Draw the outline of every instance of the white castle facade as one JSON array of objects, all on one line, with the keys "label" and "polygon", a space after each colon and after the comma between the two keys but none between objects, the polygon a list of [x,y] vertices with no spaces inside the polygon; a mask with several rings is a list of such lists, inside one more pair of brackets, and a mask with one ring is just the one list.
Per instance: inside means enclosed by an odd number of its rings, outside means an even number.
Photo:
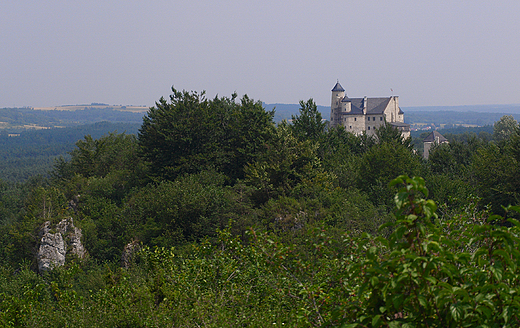
[{"label": "white castle facade", "polygon": [[345,94],[345,90],[338,81],[332,90],[330,123],[331,127],[342,126],[348,131],[358,135],[364,133],[368,135],[374,135],[378,128],[388,122],[402,132],[403,136],[407,139],[410,135],[410,125],[404,122],[404,114],[399,105],[398,96],[394,96],[379,98],[350,98]]}]

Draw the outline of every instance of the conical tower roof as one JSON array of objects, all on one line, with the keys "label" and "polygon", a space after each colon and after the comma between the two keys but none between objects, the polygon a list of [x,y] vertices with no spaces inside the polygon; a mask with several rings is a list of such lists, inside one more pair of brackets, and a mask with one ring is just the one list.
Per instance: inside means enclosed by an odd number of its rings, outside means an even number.
[{"label": "conical tower roof", "polygon": [[338,81],[334,87],[331,91],[334,92],[344,92],[345,90]]}]

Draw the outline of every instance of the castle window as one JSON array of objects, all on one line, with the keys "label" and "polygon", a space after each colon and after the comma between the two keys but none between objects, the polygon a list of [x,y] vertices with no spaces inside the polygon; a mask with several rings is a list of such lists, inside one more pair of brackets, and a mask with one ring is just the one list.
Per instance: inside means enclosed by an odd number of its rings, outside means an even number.
[{"label": "castle window", "polygon": [[368,130],[370,130],[370,126],[368,126]]},{"label": "castle window", "polygon": [[354,118],[354,121],[357,121],[357,118]]},{"label": "castle window", "polygon": [[380,121],[382,121],[382,117],[380,117]]},{"label": "castle window", "polygon": [[373,121],[377,120],[375,119],[377,118],[373,117]]},{"label": "castle window", "polygon": [[367,117],[368,121],[370,121],[370,117]]},{"label": "castle window", "polygon": [[350,129],[352,129],[352,126],[350,126]]}]

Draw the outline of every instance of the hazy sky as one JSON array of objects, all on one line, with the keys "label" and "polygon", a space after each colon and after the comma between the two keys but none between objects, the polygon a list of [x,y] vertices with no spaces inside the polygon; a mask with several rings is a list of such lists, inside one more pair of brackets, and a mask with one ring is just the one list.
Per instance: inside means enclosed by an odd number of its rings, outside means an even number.
[{"label": "hazy sky", "polygon": [[312,98],[320,105],[330,105],[330,91],[338,79],[350,97],[383,96],[400,95],[400,106],[499,104],[520,104],[520,0],[416,0],[288,1],[278,0],[246,1],[148,0],[144,1],[82,0],[75,1],[7,0],[0,2],[0,107],[47,106],[96,102],[152,106],[161,96],[169,96],[172,85],[179,89],[206,91],[209,97],[231,95],[234,91],[268,103],[295,103]]}]

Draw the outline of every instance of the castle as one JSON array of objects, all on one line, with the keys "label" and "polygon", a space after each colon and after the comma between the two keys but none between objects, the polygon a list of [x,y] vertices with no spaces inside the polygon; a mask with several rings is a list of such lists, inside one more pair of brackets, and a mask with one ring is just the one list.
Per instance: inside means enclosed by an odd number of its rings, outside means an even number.
[{"label": "castle", "polygon": [[393,96],[381,98],[350,98],[345,94],[345,90],[338,81],[332,90],[331,111],[330,123],[331,127],[342,126],[348,131],[358,135],[364,133],[368,135],[374,135],[376,131],[379,127],[387,122],[402,132],[403,137],[407,138],[410,137],[410,125],[404,122],[404,113],[399,107],[398,96]]}]

